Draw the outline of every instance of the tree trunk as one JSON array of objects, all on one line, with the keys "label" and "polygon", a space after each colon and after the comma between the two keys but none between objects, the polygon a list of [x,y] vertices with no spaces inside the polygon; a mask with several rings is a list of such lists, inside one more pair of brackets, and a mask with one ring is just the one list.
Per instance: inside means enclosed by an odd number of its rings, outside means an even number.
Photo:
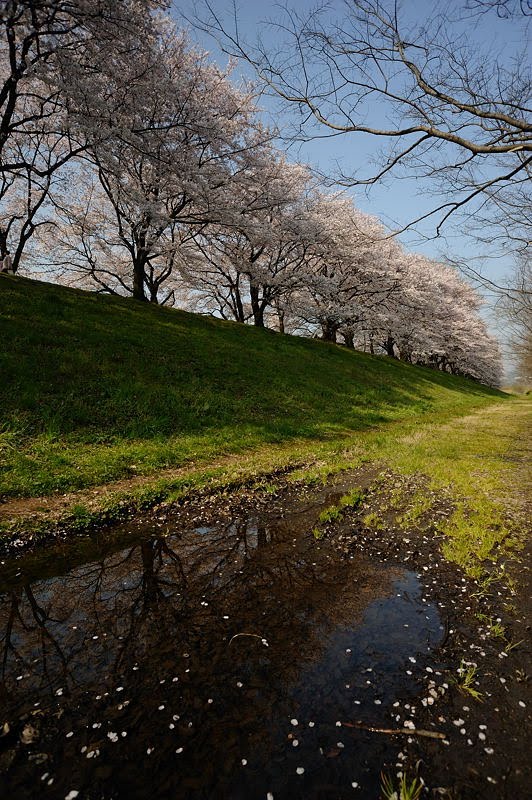
[{"label": "tree trunk", "polygon": [[285,332],[285,312],[279,307],[277,307],[277,311],[278,323],[279,333],[284,334]]},{"label": "tree trunk", "polygon": [[252,310],[254,321],[254,325],[260,327],[264,327],[264,308],[263,304],[259,301],[259,287],[251,285],[250,288],[250,298]]},{"label": "tree trunk", "polygon": [[156,604],[158,597],[158,585],[154,567],[155,557],[155,540],[150,540],[142,543],[141,548],[142,564],[143,570],[142,577],[144,600],[147,607]]},{"label": "tree trunk", "polygon": [[0,225],[0,261],[3,260],[8,251],[7,238],[7,234],[4,229]]},{"label": "tree trunk", "polygon": [[235,304],[236,317],[236,321],[243,323],[245,322],[245,314],[240,291],[238,286],[235,286],[233,292]]},{"label": "tree trunk", "polygon": [[390,336],[388,336],[385,342],[385,348],[386,352],[389,357],[395,358],[394,345],[394,339]]},{"label": "tree trunk", "polygon": [[138,300],[142,301],[146,301],[146,298],[144,288],[145,277],[144,272],[144,259],[137,256],[133,263],[133,297]]},{"label": "tree trunk", "polygon": [[344,341],[344,343],[347,347],[354,348],[354,333],[350,332],[345,332],[342,334]]},{"label": "tree trunk", "polygon": [[337,333],[339,325],[333,322],[329,321],[322,322],[322,340],[336,343],[337,339]]}]

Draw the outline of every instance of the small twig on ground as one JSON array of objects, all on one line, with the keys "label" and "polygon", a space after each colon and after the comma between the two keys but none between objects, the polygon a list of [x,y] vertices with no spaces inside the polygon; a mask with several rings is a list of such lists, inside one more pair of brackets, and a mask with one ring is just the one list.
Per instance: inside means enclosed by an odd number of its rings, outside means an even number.
[{"label": "small twig on ground", "polygon": [[353,728],[357,728],[369,731],[392,735],[396,735],[396,734],[438,739],[442,740],[446,738],[446,735],[440,732],[417,729],[404,728],[392,729],[380,728],[366,725],[362,723],[356,723],[342,722],[342,726]]}]

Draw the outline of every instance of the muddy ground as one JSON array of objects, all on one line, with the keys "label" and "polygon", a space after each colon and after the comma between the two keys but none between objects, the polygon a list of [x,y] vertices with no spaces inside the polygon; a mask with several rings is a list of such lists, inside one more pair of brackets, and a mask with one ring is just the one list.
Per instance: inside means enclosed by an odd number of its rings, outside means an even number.
[{"label": "muddy ground", "polygon": [[[419,776],[425,785],[422,796],[454,800],[530,798],[532,781],[526,734],[530,719],[530,576],[525,551],[497,564],[486,564],[483,579],[472,579],[442,557],[439,523],[453,512],[453,498],[444,492],[432,496],[423,478],[404,478],[381,469],[367,468],[337,476],[327,485],[292,484],[281,476],[235,493],[205,493],[172,506],[164,504],[121,525],[15,556],[6,555],[0,567],[0,639],[3,650],[3,679],[0,697],[0,795],[13,798],[114,797],[239,798],[379,798],[382,772],[397,784],[397,775]],[[364,499],[331,522],[319,518],[355,486],[362,490]],[[430,497],[430,508],[413,520],[408,514],[410,499],[421,492]]]}]

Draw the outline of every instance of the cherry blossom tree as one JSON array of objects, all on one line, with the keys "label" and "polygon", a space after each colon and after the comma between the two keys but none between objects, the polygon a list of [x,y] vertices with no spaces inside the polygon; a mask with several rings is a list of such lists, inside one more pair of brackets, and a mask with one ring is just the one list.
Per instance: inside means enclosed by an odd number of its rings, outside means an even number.
[{"label": "cherry blossom tree", "polygon": [[[125,63],[135,64],[137,55],[144,49],[152,27],[154,10],[166,4],[155,0],[10,0],[0,5],[1,37],[0,60],[0,256],[10,250],[13,255],[13,270],[17,271],[24,251],[35,231],[47,222],[45,210],[50,206],[50,192],[64,166],[87,148],[87,130],[83,132],[76,118],[83,109],[78,100],[89,95],[100,97],[100,113],[92,116],[92,137],[98,139],[104,135],[110,107],[119,107],[124,93],[124,82],[120,92],[115,91]],[[112,84],[112,90],[101,91]]]},{"label": "cherry blossom tree", "polygon": [[[12,156],[14,160],[27,162],[19,170],[7,171],[0,175],[0,258],[4,258],[8,252],[11,256],[13,272],[17,272],[28,245],[35,234],[41,227],[49,225],[54,214],[50,194],[53,187],[59,187],[62,181],[61,171],[54,168],[58,160],[62,160],[64,149],[63,143],[60,138],[50,136],[42,132],[35,132],[33,136],[15,137],[4,147],[4,152]],[[27,152],[20,152],[26,147]]]},{"label": "cherry blossom tree", "polygon": [[90,128],[100,111],[91,112],[92,97],[86,99],[85,115],[77,114],[79,127],[88,126],[86,160],[91,163],[100,185],[99,191],[90,183],[86,210],[77,205],[72,218],[72,232],[83,248],[77,247],[76,264],[81,266],[85,255],[85,271],[93,277],[105,275],[104,284],[110,287],[111,253],[118,253],[116,277],[119,290],[130,291],[135,298],[154,302],[167,301],[173,297],[173,286],[166,290],[165,285],[176,277],[176,267],[185,255],[190,258],[190,248],[184,249],[192,236],[197,235],[208,224],[233,224],[231,215],[242,213],[231,200],[233,185],[249,167],[250,156],[269,136],[254,119],[253,93],[235,88],[229,81],[226,73],[208,62],[206,55],[193,48],[186,35],[165,19],[160,21],[157,39],[144,52],[143,69],[137,61],[123,102],[107,125],[106,136],[93,137]]},{"label": "cherry blossom tree", "polygon": [[359,211],[347,196],[317,193],[310,213],[317,232],[308,269],[307,286],[296,295],[291,307],[305,322],[318,326],[325,340],[335,341],[340,330],[347,344],[352,344],[355,332],[372,309],[383,303],[396,288],[396,278],[394,272],[399,262],[400,248],[394,240],[389,238],[384,228],[376,219]]},{"label": "cherry blossom tree", "polygon": [[307,196],[311,187],[308,170],[301,165],[291,164],[279,153],[267,146],[248,152],[249,162],[233,186],[231,202],[234,210],[230,224],[208,225],[195,240],[201,258],[184,263],[182,271],[184,277],[198,292],[199,300],[207,307],[214,307],[223,317],[246,323],[251,318],[256,326],[264,327],[266,315],[275,309],[279,328],[283,330],[283,306],[289,294],[307,282],[307,261],[312,239],[308,225]]},{"label": "cherry blossom tree", "polygon": [[22,158],[6,158],[3,152],[5,146],[14,134],[22,132],[31,133],[38,122],[51,119],[64,108],[67,97],[66,86],[71,90],[77,79],[81,81],[80,91],[87,91],[86,77],[112,64],[111,53],[123,59],[127,52],[131,61],[143,46],[143,38],[148,35],[151,15],[155,9],[168,7],[165,0],[7,0],[0,5],[1,38],[3,42],[0,53],[0,172],[15,170],[29,163]]},{"label": "cherry blossom tree", "polygon": [[455,269],[417,254],[405,254],[401,282],[391,302],[379,307],[370,321],[369,331],[373,349],[411,363],[424,365],[475,379],[491,385],[499,385],[502,377],[499,345],[489,334],[485,324],[479,314],[482,304],[481,298],[472,286],[463,280]]}]

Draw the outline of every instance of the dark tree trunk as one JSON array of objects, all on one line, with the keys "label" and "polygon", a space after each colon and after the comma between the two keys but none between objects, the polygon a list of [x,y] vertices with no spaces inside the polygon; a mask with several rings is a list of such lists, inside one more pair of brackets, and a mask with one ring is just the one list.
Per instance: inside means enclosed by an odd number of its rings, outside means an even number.
[{"label": "dark tree trunk", "polygon": [[0,260],[3,260],[8,251],[7,240],[7,234],[4,229],[0,225]]},{"label": "dark tree trunk", "polygon": [[260,327],[264,327],[264,305],[260,302],[259,295],[259,287],[251,285],[250,288],[250,299],[254,322],[254,325]]},{"label": "dark tree trunk", "polygon": [[281,308],[277,307],[277,312],[279,332],[282,334],[286,333],[285,332],[285,312]]},{"label": "dark tree trunk", "polygon": [[146,605],[151,605],[157,602],[158,590],[154,566],[155,555],[154,546],[154,540],[146,541],[141,544],[141,549],[143,573],[142,577],[143,581],[143,591]]},{"label": "dark tree trunk", "polygon": [[142,301],[146,301],[144,286],[145,280],[144,265],[144,259],[137,256],[133,264],[133,297],[138,300]]},{"label": "dark tree trunk", "polygon": [[385,348],[386,352],[389,357],[395,358],[394,345],[394,339],[390,336],[388,336],[385,342]]},{"label": "dark tree trunk", "polygon": [[344,343],[347,347],[354,348],[354,333],[350,332],[345,332],[342,334],[344,341]]},{"label": "dark tree trunk", "polygon": [[19,268],[23,250],[25,242],[21,240],[18,245],[13,258],[12,263],[12,273],[15,274],[17,273]]},{"label": "dark tree trunk", "polygon": [[240,292],[239,288],[235,287],[234,291],[235,305],[236,317],[236,321],[243,323],[245,322],[245,316],[244,309]]},{"label": "dark tree trunk", "polygon": [[339,325],[330,321],[322,322],[322,340],[336,343],[337,339],[337,333]]},{"label": "dark tree trunk", "polygon": [[259,526],[257,530],[257,549],[263,548],[268,545],[268,528],[263,526]]}]

